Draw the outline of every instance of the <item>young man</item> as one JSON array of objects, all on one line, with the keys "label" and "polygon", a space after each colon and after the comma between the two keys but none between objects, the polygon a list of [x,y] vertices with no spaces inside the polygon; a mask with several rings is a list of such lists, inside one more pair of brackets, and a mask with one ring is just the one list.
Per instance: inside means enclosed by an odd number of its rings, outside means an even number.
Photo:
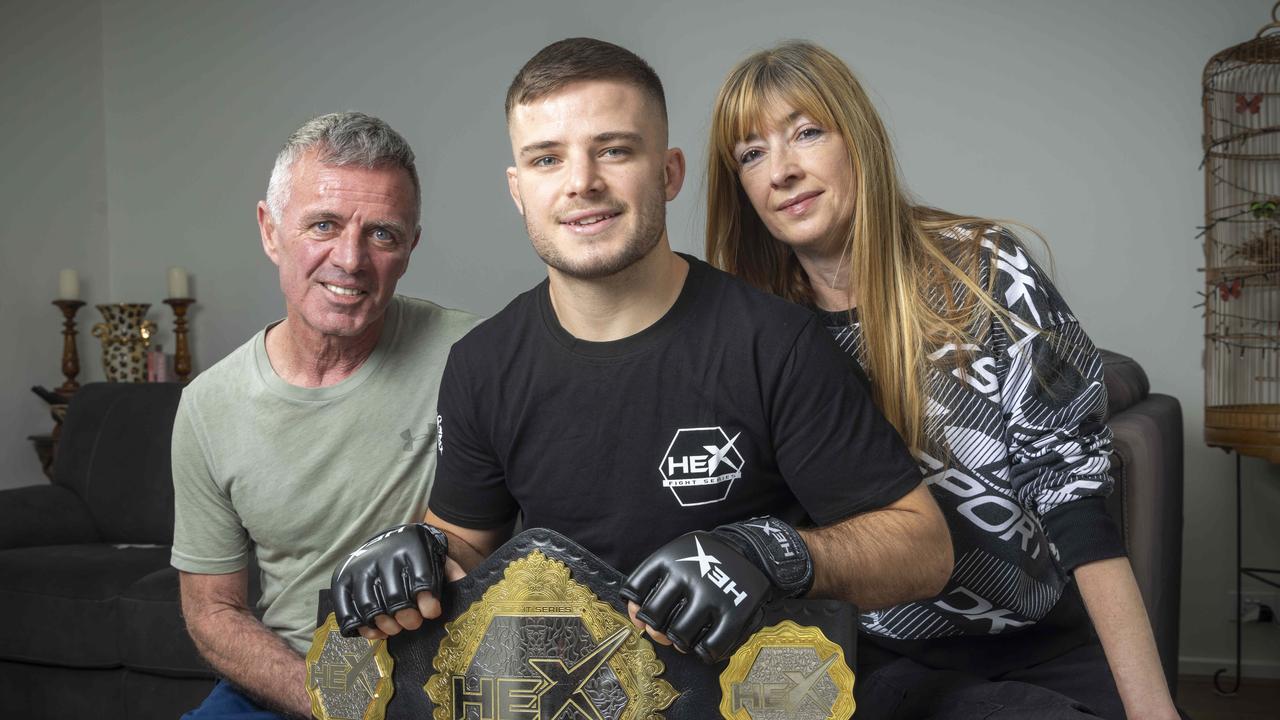
[{"label": "young man", "polygon": [[[318,116],[296,130],[277,157],[265,199],[257,209],[263,249],[278,270],[287,315],[196,378],[183,393],[173,432],[172,459],[176,514],[172,563],[180,572],[182,607],[188,630],[202,656],[225,679],[188,719],[310,717],[304,657],[314,630],[315,597],[342,553],[380,527],[421,517],[435,467],[434,441],[438,381],[448,347],[476,323],[474,316],[394,294],[419,238],[419,184],[412,150],[401,136],[380,120],[357,112]],[[249,607],[248,567],[251,552],[262,573],[261,621]]]},{"label": "young man", "polygon": [[[871,609],[940,590],[953,565],[948,530],[901,440],[874,407],[866,385],[808,310],[765,295],[691,257],[672,253],[665,230],[665,204],[679,193],[686,172],[683,153],[669,146],[662,85],[648,64],[623,48],[583,37],[554,43],[536,54],[515,77],[505,103],[515,163],[507,172],[510,191],[549,277],[454,345],[442,382],[438,476],[424,524],[379,536],[352,555],[334,575],[334,604],[344,631],[374,637],[417,626],[440,611],[429,590],[439,587],[442,552],[468,570],[507,540],[518,511],[526,526],[554,528],[631,576],[624,590],[635,620],[655,639],[714,661],[728,655],[749,629],[762,602],[777,596],[841,597]],[[726,593],[706,577],[713,565],[735,580],[737,593]]]}]

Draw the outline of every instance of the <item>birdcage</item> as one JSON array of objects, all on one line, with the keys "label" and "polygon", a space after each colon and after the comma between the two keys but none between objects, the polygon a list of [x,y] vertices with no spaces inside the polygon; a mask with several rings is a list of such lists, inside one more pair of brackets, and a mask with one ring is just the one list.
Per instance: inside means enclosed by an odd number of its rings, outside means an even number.
[{"label": "birdcage", "polygon": [[1205,442],[1280,463],[1280,40],[1279,2],[1272,12],[1272,21],[1251,40],[1218,53],[1207,64],[1203,75],[1204,153],[1206,192],[1205,225],[1203,231],[1205,258]]}]

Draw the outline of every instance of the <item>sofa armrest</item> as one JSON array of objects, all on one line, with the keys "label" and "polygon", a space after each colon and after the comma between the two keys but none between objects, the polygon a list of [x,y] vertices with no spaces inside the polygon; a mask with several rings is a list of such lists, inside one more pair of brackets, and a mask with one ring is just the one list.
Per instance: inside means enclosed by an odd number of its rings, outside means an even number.
[{"label": "sofa armrest", "polygon": [[1123,533],[1131,564],[1143,598],[1171,689],[1176,687],[1181,585],[1183,512],[1183,429],[1181,407],[1176,398],[1159,394],[1152,394],[1107,420],[1114,434],[1113,474],[1117,487],[1107,503]]},{"label": "sofa armrest", "polygon": [[100,538],[86,504],[71,489],[56,485],[34,485],[0,491],[0,549],[97,542]]}]

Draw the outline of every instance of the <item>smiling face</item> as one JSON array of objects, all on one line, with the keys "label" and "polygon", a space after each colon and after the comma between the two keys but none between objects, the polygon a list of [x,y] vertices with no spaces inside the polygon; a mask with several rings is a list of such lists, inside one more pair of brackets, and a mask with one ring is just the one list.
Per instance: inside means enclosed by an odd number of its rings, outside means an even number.
[{"label": "smiling face", "polygon": [[738,165],[738,177],[751,204],[771,234],[794,249],[823,256],[841,253],[842,234],[852,220],[856,195],[855,174],[846,144],[835,128],[824,127],[789,105],[782,105],[763,115],[772,121],[736,143],[733,152]]},{"label": "smiling face", "polygon": [[612,81],[584,81],[571,84],[550,95],[512,108],[508,124],[516,165],[507,170],[509,190],[524,219],[534,250],[552,270],[581,280],[611,276],[648,255],[665,235],[665,202],[675,198],[683,181],[684,165],[680,150],[666,148],[666,126],[660,107],[641,90],[629,84]]},{"label": "smiling face", "polygon": [[301,332],[318,339],[357,338],[376,330],[418,240],[417,211],[413,184],[406,170],[394,167],[367,168],[324,164],[311,152],[304,154],[292,165],[288,195],[278,218],[273,218],[265,203],[259,203],[258,218],[264,251],[277,266],[287,309],[287,321],[295,332]]}]

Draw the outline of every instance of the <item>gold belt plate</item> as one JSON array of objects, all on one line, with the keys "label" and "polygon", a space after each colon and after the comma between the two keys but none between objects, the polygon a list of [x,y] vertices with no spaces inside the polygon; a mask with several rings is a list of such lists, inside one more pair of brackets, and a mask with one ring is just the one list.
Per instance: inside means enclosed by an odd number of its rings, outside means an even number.
[{"label": "gold belt plate", "polygon": [[307,691],[311,700],[312,715],[321,720],[383,720],[394,689],[392,678],[394,663],[387,649],[385,640],[371,641],[362,637],[346,638],[341,635],[334,614],[330,613],[325,622],[316,629],[311,647],[307,655]]},{"label": "gold belt plate", "polygon": [[578,716],[596,720],[662,720],[660,715],[680,694],[660,676],[666,668],[627,617],[599,599],[588,587],[573,580],[567,565],[535,551],[507,565],[502,578],[447,627],[433,662],[434,672],[424,687],[434,707],[434,720],[451,720],[472,716],[492,720],[529,720]]},{"label": "gold belt plate", "polygon": [[841,647],[827,638],[820,628],[800,625],[786,619],[779,624],[761,629],[736,650],[720,677],[721,694],[720,713],[725,720],[847,720],[856,709],[853,694],[854,674],[847,664]]}]

